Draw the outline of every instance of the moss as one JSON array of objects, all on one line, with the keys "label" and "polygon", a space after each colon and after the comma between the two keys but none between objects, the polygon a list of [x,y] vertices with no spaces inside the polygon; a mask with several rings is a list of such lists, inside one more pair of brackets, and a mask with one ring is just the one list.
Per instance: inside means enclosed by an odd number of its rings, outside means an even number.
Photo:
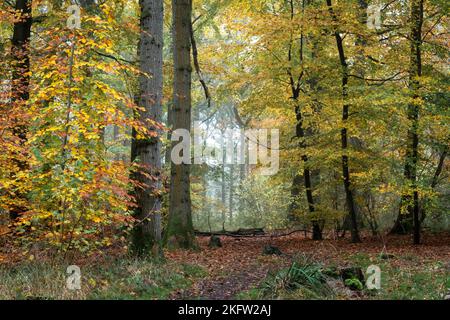
[{"label": "moss", "polygon": [[345,285],[346,286],[352,290],[356,290],[360,291],[363,290],[364,287],[360,280],[355,278],[348,278],[350,279],[346,279],[344,283]]}]

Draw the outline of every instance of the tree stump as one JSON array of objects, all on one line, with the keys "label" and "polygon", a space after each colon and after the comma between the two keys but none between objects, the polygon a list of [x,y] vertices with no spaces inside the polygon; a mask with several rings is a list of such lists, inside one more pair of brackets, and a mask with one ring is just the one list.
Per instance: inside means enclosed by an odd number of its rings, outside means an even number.
[{"label": "tree stump", "polygon": [[380,256],[380,258],[386,260],[390,259],[394,259],[395,257],[396,256],[392,254],[382,253]]},{"label": "tree stump", "polygon": [[364,286],[364,275],[360,267],[350,267],[349,268],[345,268],[341,270],[341,277],[343,281],[345,286],[346,286],[352,290],[362,290]]},{"label": "tree stump", "polygon": [[263,250],[263,254],[266,255],[281,255],[283,254],[279,248],[271,245],[266,245]]},{"label": "tree stump", "polygon": [[222,247],[222,244],[219,236],[215,235],[212,235],[210,238],[208,246],[211,248],[217,248]]}]

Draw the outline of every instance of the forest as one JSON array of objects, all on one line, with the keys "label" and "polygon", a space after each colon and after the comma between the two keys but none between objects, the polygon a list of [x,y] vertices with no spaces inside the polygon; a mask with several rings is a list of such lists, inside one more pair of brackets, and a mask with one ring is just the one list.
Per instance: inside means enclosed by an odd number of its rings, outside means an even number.
[{"label": "forest", "polygon": [[449,2],[442,0],[2,0],[0,6],[0,300],[386,300],[450,300],[450,179],[448,154],[450,145]]}]

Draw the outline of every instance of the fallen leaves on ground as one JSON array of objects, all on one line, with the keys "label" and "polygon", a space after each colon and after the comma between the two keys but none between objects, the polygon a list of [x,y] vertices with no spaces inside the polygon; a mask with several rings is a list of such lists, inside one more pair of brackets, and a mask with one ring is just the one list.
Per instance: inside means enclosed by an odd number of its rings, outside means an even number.
[{"label": "fallen leaves on ground", "polygon": [[[180,250],[164,252],[167,258],[182,263],[198,264],[208,271],[208,276],[195,283],[191,288],[184,291],[179,291],[172,295],[173,299],[187,298],[218,299],[228,299],[235,298],[236,294],[254,287],[265,278],[268,271],[277,269],[287,266],[295,255],[305,254],[322,263],[346,266],[350,264],[349,257],[362,252],[374,259],[382,254],[401,257],[409,256],[414,257],[413,262],[406,259],[392,259],[391,265],[395,267],[412,267],[428,261],[445,261],[450,262],[450,234],[446,233],[433,235],[429,234],[424,235],[422,244],[418,246],[412,246],[410,236],[388,236],[381,239],[376,237],[365,237],[362,243],[355,244],[349,243],[349,239],[328,239],[321,241],[315,241],[305,238],[303,234],[296,233],[285,237],[265,237],[243,238],[221,237],[223,246],[219,248],[208,248],[208,237],[202,237],[198,239],[199,250],[195,251]],[[284,254],[280,256],[267,256],[262,254],[263,247],[268,244],[279,247]]]}]

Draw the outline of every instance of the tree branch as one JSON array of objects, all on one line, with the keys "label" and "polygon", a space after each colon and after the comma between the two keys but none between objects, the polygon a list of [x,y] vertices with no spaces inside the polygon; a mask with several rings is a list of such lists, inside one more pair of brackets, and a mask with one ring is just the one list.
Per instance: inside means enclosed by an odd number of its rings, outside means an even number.
[{"label": "tree branch", "polygon": [[196,43],[194,34],[193,25],[194,22],[191,22],[190,29],[190,34],[192,49],[192,54],[194,63],[194,67],[204,92],[206,100],[207,100],[208,108],[212,107],[211,106],[211,97],[210,92],[206,83],[202,75],[198,59],[198,51]]}]

